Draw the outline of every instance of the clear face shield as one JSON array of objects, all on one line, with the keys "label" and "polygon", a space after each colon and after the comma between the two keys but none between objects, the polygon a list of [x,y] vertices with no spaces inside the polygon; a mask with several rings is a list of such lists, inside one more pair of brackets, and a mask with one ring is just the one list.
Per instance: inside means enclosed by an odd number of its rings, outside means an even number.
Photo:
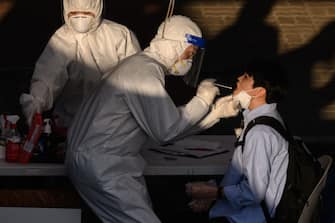
[{"label": "clear face shield", "polygon": [[205,52],[205,41],[203,38],[195,36],[190,34],[186,34],[187,43],[189,43],[193,45],[198,47],[198,49],[195,55],[193,56],[192,61],[192,65],[189,71],[183,77],[184,82],[188,85],[194,87],[196,87],[198,83],[200,73],[202,65]]}]

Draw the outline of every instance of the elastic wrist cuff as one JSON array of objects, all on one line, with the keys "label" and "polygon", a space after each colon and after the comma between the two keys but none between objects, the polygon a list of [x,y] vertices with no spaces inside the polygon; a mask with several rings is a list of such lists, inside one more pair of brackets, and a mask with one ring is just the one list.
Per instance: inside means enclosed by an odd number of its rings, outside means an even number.
[{"label": "elastic wrist cuff", "polygon": [[198,98],[207,106],[210,107],[211,105],[212,104],[208,104],[208,102],[204,99],[201,97],[197,95],[194,96]]}]

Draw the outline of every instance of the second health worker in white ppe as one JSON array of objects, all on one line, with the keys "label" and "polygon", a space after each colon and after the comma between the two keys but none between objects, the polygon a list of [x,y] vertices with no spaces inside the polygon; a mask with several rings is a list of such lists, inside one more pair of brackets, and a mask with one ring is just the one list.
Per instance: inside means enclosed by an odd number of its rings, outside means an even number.
[{"label": "second health worker in white ppe", "polygon": [[103,74],[110,70],[123,59],[140,51],[140,47],[134,34],[126,27],[122,25],[102,18],[103,0],[63,0],[65,24],[58,29],[51,38],[37,62],[35,68],[32,78],[29,94],[24,94],[19,98],[26,118],[29,124],[35,112],[42,112],[51,109],[54,105],[54,112],[58,117],[62,127],[68,127],[72,120],[83,99],[92,91],[103,77]]},{"label": "second health worker in white ppe", "polygon": [[186,34],[201,38],[201,32],[197,25],[187,17],[181,16],[174,16],[169,18],[159,27],[158,32],[147,48],[143,52],[127,58],[120,63],[99,85],[91,96],[85,100],[77,114],[69,131],[66,159],[65,163],[68,171],[68,175],[82,197],[94,211],[103,222],[134,223],[159,223],[160,221],[152,210],[149,195],[145,185],[143,174],[146,163],[140,153],[141,148],[148,139],[152,139],[159,143],[170,142],[182,137],[198,132],[215,124],[220,118],[238,114],[233,108],[232,96],[220,99],[215,105],[211,106],[219,91],[212,80],[205,80],[200,83],[196,95],[184,106],[176,107],[165,89],[165,75],[172,73],[179,76],[187,72],[183,69],[179,69],[180,65],[174,66],[178,61],[191,59],[193,54],[197,51],[196,41],[187,38]]}]

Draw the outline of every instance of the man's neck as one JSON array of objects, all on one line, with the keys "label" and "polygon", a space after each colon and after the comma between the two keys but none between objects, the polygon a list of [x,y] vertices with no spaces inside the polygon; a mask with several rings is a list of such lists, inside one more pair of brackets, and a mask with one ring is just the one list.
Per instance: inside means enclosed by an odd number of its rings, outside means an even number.
[{"label": "man's neck", "polygon": [[254,98],[250,103],[249,108],[248,108],[250,111],[265,104],[266,104],[266,102],[265,98]]}]

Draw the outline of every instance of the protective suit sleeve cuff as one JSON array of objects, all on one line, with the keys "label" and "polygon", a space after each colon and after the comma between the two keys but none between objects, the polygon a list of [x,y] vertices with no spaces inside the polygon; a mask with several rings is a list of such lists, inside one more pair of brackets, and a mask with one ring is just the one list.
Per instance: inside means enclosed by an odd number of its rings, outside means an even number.
[{"label": "protective suit sleeve cuff", "polygon": [[191,107],[196,109],[196,112],[194,111],[191,113],[196,114],[198,113],[197,117],[199,115],[203,117],[208,113],[210,108],[209,107],[206,102],[205,102],[200,98],[196,96],[194,96],[186,105],[185,107]]},{"label": "protective suit sleeve cuff", "polygon": [[205,101],[207,100],[205,100],[199,96],[197,95],[195,96],[193,97],[195,97],[199,99],[199,100],[203,102],[203,104],[207,106],[208,107],[212,106]]}]

